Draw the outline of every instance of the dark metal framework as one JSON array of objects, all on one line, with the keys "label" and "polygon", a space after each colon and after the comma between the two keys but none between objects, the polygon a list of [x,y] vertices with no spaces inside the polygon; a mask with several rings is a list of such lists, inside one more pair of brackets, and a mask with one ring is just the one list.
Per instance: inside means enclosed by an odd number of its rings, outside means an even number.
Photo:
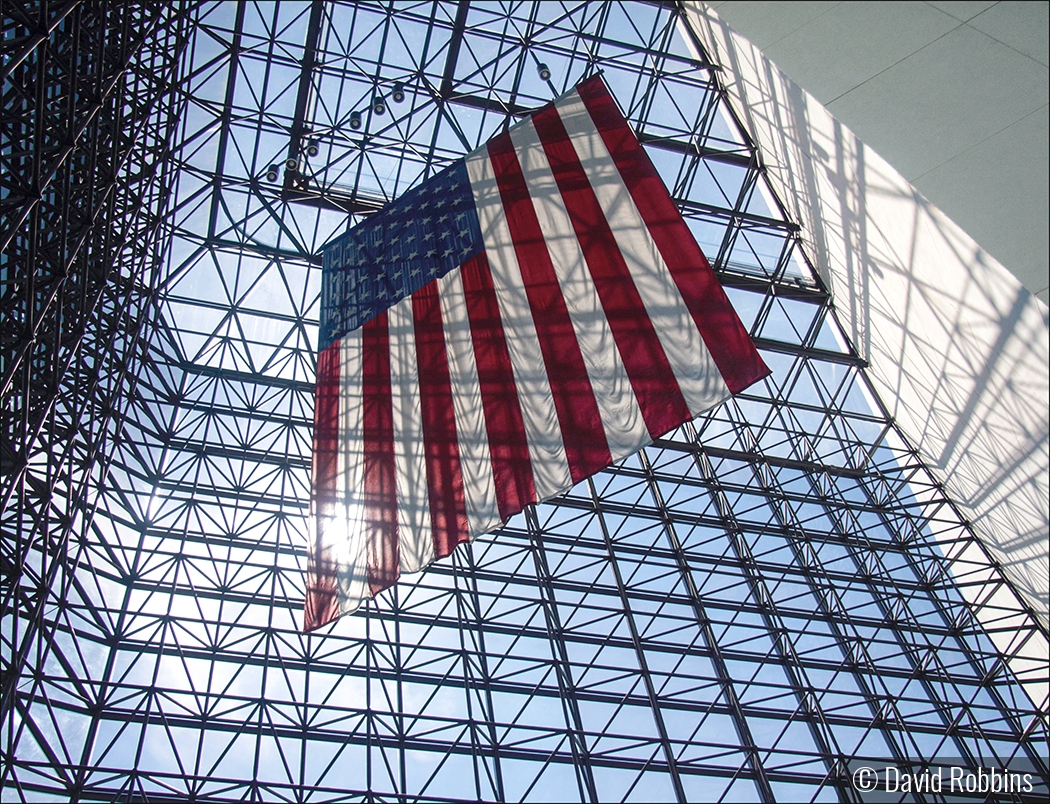
[{"label": "dark metal framework", "polygon": [[[1029,763],[1045,793],[1047,722],[1015,674],[1037,630],[950,501],[887,419],[786,216],[763,182],[759,158],[725,103],[718,79],[673,6],[611,3],[325,3],[4,3],[2,214],[3,702],[0,747],[3,801],[484,800],[859,800],[844,769],[852,758],[936,761],[973,767]],[[376,208],[598,68],[638,131],[774,371],[770,379],[563,496],[534,508],[318,635],[300,635],[320,246],[353,216]],[[1007,603],[976,618],[968,601],[998,593]]]}]

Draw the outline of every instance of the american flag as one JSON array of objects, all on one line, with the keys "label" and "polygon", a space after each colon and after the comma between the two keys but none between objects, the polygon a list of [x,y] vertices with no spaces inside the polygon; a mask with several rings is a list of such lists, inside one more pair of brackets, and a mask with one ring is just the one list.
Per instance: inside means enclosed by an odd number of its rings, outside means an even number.
[{"label": "american flag", "polygon": [[698,245],[600,76],[596,75],[398,199],[325,247],[314,434],[312,516],[304,631],[316,630],[397,582],[400,574],[417,572],[476,536],[493,530],[530,504],[557,495],[769,374]]}]

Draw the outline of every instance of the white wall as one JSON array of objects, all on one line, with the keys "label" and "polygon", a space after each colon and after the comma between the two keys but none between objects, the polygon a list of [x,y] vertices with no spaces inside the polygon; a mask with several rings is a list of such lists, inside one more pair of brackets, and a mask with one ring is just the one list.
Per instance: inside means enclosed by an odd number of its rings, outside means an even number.
[{"label": "white wall", "polygon": [[[1050,546],[1048,411],[1050,388],[1050,319],[1047,306],[1025,289],[1018,280],[863,143],[745,39],[734,33],[705,5],[690,2],[687,17],[691,30],[724,71],[720,76],[734,111],[757,144],[772,189],[801,228],[805,249],[831,291],[839,319],[860,355],[870,363],[868,371],[881,399],[907,439],[932,470],[1045,629],[1019,653],[1009,609],[1018,607],[1010,589],[960,579],[963,591],[1005,654],[1028,656],[1036,665],[1011,664],[1014,670],[1029,675],[1029,691],[1045,708]],[[944,548],[960,567],[972,566],[954,541]]]},{"label": "white wall", "polygon": [[722,19],[756,46],[784,72],[806,90],[978,242],[1045,303],[1050,304],[1047,242],[1050,237],[1050,117],[1050,3],[1024,0],[953,0],[840,2],[836,0],[704,0]]}]

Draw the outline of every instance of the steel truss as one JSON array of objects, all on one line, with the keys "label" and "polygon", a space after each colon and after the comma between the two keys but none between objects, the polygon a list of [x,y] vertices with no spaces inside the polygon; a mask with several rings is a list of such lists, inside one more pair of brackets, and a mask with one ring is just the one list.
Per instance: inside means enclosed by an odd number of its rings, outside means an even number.
[{"label": "steel truss", "polygon": [[184,21],[157,3],[3,4],[3,114],[0,162],[0,308],[2,312],[0,472],[3,579],[0,601],[2,620],[3,797],[7,801],[19,735],[26,732],[38,747],[38,761],[65,770],[61,785],[72,793],[83,783],[84,770],[69,770],[61,734],[39,717],[33,701],[51,698],[46,680],[58,666],[73,684],[83,685],[89,677],[75,669],[82,648],[71,635],[93,607],[81,572],[85,540],[135,380],[134,367],[160,266],[159,237],[171,168],[167,150],[173,130],[171,82],[175,80],[187,35]]},{"label": "steel truss", "polygon": [[[155,800],[860,800],[849,785],[847,762],[863,757],[1001,767],[1026,761],[1045,794],[1047,723],[1017,676],[1027,641],[1040,634],[958,512],[885,415],[783,210],[763,182],[760,162],[674,6],[609,3],[42,3],[4,14],[3,250],[3,800]],[[557,499],[534,508],[318,635],[300,635],[320,245],[357,215],[376,208],[598,68],[641,136],[774,372],[768,380]],[[1002,598],[1001,619],[977,621],[967,599]],[[1013,635],[1010,654],[992,645],[996,631]]]}]

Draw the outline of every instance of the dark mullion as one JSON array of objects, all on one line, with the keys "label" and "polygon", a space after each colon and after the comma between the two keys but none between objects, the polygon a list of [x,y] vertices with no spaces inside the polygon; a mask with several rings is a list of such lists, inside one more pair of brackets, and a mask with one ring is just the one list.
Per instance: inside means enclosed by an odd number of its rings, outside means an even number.
[{"label": "dark mullion", "polygon": [[561,693],[560,697],[565,718],[568,739],[574,761],[581,802],[596,802],[600,800],[593,774],[586,738],[586,732],[576,696],[576,690],[571,671],[571,662],[568,654],[564,631],[558,611],[558,605],[544,545],[544,531],[532,506],[525,510],[525,517],[530,536],[532,556],[546,623],[546,637],[549,641],[556,675]]},{"label": "dark mullion", "polygon": [[[765,578],[754,571],[755,562],[745,536],[748,530],[740,524],[716,475],[705,458],[697,453],[695,457],[695,466],[711,484],[713,497],[720,515],[724,522],[724,529],[732,551],[740,562],[742,574],[758,607],[773,644],[773,651],[782,657],[782,667],[798,701],[793,720],[800,711],[821,756],[829,767],[835,768],[846,758],[839,747],[833,730],[818,703],[816,690],[805,675],[806,664],[797,655],[790,637],[792,630],[784,624],[773,602],[775,598],[768,590]],[[840,800],[849,800],[841,786],[836,788]],[[687,431],[695,433],[691,425],[687,425]]]}]

